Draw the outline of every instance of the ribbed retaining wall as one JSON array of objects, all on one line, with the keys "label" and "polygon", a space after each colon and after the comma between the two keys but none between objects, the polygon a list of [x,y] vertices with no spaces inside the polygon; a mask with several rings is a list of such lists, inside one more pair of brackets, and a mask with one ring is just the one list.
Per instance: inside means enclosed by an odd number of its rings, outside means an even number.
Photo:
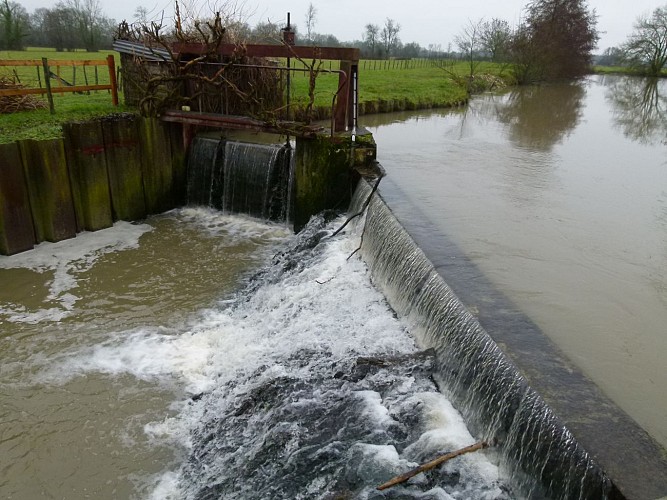
[{"label": "ribbed retaining wall", "polygon": [[0,254],[10,255],[27,250],[44,241],[54,242],[73,237],[80,231],[93,231],[109,227],[117,220],[138,220],[183,204],[185,200],[186,166],[180,126],[163,123],[153,118],[144,118],[128,115],[115,115],[92,121],[66,124],[63,128],[64,138],[44,141],[26,140],[0,146]]}]

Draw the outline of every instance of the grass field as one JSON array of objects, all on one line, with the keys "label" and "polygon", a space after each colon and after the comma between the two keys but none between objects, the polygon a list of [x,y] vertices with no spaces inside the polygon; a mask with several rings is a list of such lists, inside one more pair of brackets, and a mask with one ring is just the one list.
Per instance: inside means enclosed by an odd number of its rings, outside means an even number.
[{"label": "grass field", "polygon": [[[0,114],[0,143],[12,142],[16,140],[56,138],[62,136],[61,125],[66,122],[83,120],[98,116],[128,110],[123,106],[113,107],[110,91],[94,91],[89,94],[57,93],[57,84],[53,82],[55,115],[51,115],[48,108],[7,114]],[[25,60],[46,58],[50,60],[103,60],[110,54],[114,54],[117,66],[120,60],[117,53],[110,51],[91,53],[83,51],[69,52],[57,52],[53,49],[33,48],[23,51],[0,51],[0,60]],[[91,85],[97,82],[101,85],[110,83],[107,67],[101,66],[97,70],[97,79],[93,67],[87,67],[84,75],[82,67],[78,67],[75,76],[73,67],[60,67],[60,77],[72,84],[76,76],[76,84],[83,85],[87,80]],[[40,87],[35,67],[0,67],[0,76],[17,77],[27,87]],[[47,99],[45,95],[35,97],[46,103]],[[39,74],[44,86],[43,73]]]},{"label": "grass field", "polygon": [[[462,102],[467,96],[466,90],[452,81],[442,69],[423,62],[411,66],[407,64],[379,64],[374,61],[361,61],[359,76],[359,103],[383,100],[409,101],[414,108],[444,106]],[[77,121],[111,113],[133,110],[124,106],[113,107],[109,91],[96,91],[88,95],[66,94],[54,94],[55,115],[51,115],[48,109],[44,109],[6,114],[0,114],[0,144],[28,138],[40,139],[61,137],[61,123],[72,121]],[[0,51],[0,59],[19,60],[47,58],[51,60],[67,60],[104,59],[109,54],[114,54],[117,67],[121,63],[117,53],[110,51],[91,53],[83,51],[59,53],[52,49],[33,48],[25,51]],[[322,73],[318,76],[315,95],[315,106],[330,107],[338,85],[338,73]],[[292,101],[295,107],[305,106],[308,101],[308,73],[294,73],[292,80]],[[12,76],[15,70],[22,83],[28,86],[39,86],[35,67],[0,67],[0,75]],[[61,67],[60,77],[71,83],[76,77],[76,84],[95,83],[95,76],[90,66],[84,73],[80,66],[74,75],[73,67]],[[478,71],[499,75],[500,69],[497,65],[487,64],[479,66]],[[106,67],[98,67],[97,81],[101,84],[108,83],[108,73]],[[457,73],[465,74],[467,67],[463,62],[452,67]],[[328,61],[322,65],[322,69],[336,69],[336,63],[330,66]],[[293,67],[304,67],[297,61],[292,61]]]}]

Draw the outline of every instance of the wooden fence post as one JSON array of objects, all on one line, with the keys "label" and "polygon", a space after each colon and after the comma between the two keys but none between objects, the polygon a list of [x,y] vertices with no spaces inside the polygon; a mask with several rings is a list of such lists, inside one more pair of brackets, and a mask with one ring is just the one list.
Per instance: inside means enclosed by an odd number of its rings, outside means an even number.
[{"label": "wooden fence post", "polygon": [[42,58],[42,63],[44,71],[45,79],[45,86],[47,91],[47,95],[51,114],[55,114],[53,99],[50,82],[50,70],[48,64],[47,58]]},{"label": "wooden fence post", "polygon": [[109,73],[111,87],[112,98],[112,102],[114,106],[118,106],[119,103],[118,98],[118,93],[115,66],[114,56],[110,53],[107,57],[107,62]]}]

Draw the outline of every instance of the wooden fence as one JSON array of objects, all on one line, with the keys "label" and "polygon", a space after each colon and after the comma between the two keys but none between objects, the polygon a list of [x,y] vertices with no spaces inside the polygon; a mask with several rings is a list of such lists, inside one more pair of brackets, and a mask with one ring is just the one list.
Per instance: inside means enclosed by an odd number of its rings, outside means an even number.
[{"label": "wooden fence", "polygon": [[[17,96],[35,94],[47,94],[51,113],[55,112],[53,101],[53,94],[58,93],[62,94],[66,92],[82,92],[102,90],[110,90],[114,107],[118,105],[118,92],[114,56],[110,55],[104,60],[51,60],[51,63],[46,57],[39,60],[0,60],[0,67],[36,67],[39,87],[10,89],[0,89],[0,97],[7,96]],[[86,66],[94,66],[97,74],[97,66],[107,66],[109,74],[109,83],[89,85],[85,71]],[[61,77],[60,67],[72,67],[74,76],[71,83]],[[85,85],[76,85],[76,67],[83,67],[85,81]],[[42,87],[42,78],[40,74],[40,68],[42,68],[44,87]],[[58,83],[55,87],[50,84],[52,79]],[[52,72],[51,68],[55,68],[56,72]]]}]

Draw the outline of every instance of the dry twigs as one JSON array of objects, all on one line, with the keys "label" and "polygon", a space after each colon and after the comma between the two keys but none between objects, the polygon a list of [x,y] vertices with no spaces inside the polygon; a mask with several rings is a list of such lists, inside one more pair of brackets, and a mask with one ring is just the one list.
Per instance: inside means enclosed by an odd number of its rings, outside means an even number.
[{"label": "dry twigs", "polygon": [[[15,96],[0,96],[0,114],[7,114],[22,111],[41,109],[46,108],[46,104],[32,95],[17,95]],[[0,76],[0,89],[6,90],[11,90],[24,88],[24,85],[19,83],[14,79],[6,77]]]},{"label": "dry twigs", "polygon": [[435,459],[412,470],[406,473],[396,477],[385,483],[377,487],[377,490],[383,490],[403,483],[420,473],[430,470],[445,462],[461,455],[469,453],[488,447],[489,443],[485,441],[481,441],[472,445],[440,456]]}]

